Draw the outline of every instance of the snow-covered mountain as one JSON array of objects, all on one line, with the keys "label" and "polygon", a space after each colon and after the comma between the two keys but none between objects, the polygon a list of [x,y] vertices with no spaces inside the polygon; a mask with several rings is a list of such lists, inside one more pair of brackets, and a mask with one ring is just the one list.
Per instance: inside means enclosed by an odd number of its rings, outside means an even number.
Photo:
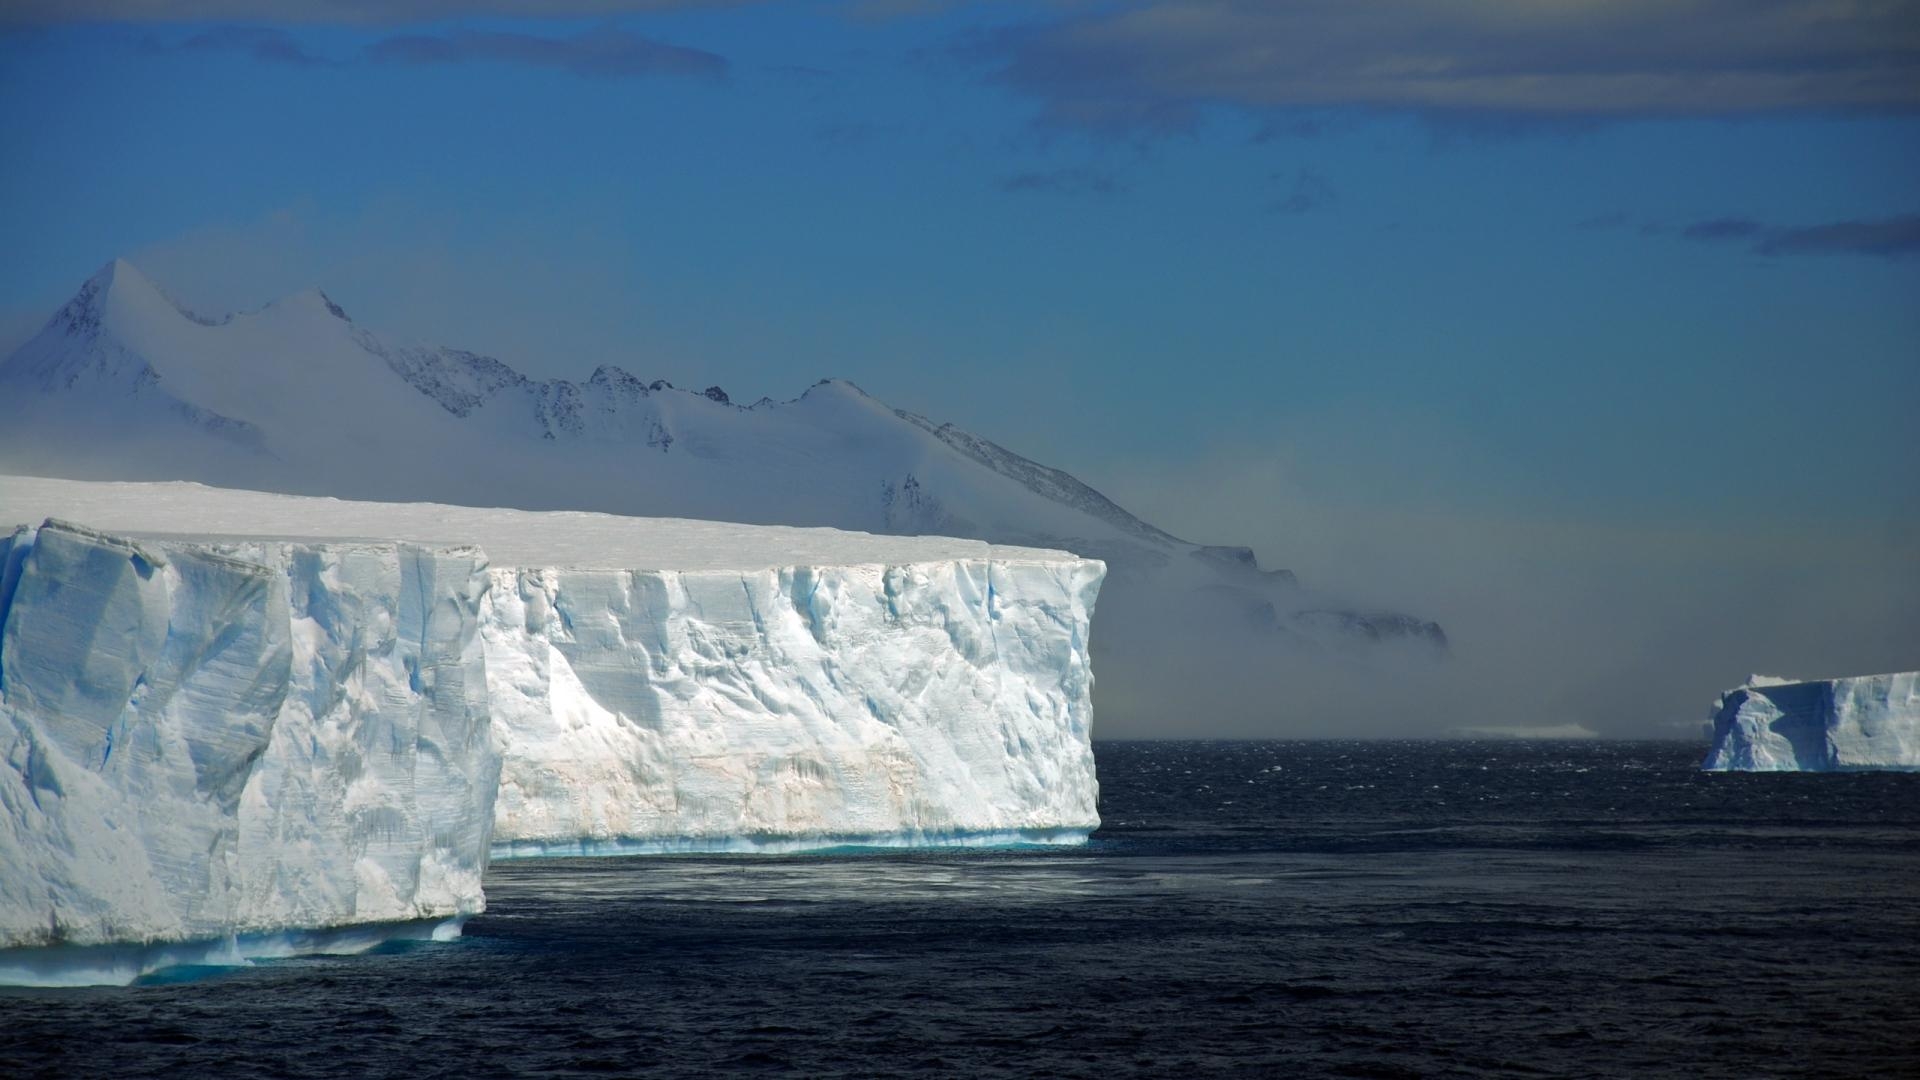
[{"label": "snow-covered mountain", "polygon": [[1439,625],[1409,615],[1367,610],[1299,583],[1289,571],[1260,569],[1250,549],[1192,544],[1139,519],[1077,479],[955,427],[889,407],[846,381],[823,380],[792,401],[737,404],[717,386],[695,393],[604,365],[583,381],[531,379],[500,360],[460,349],[399,345],[362,328],[318,289],[296,294],[253,312],[212,319],[183,309],[127,262],[106,265],[0,368],[0,471],[84,479],[190,479],[218,485],[352,498],[671,516],[907,534],[932,533],[1067,550],[1108,561],[1110,574],[1094,639],[1103,731],[1118,735],[1190,696],[1194,679],[1212,679],[1181,658],[1265,656],[1349,666],[1389,654],[1434,655],[1447,647]]}]

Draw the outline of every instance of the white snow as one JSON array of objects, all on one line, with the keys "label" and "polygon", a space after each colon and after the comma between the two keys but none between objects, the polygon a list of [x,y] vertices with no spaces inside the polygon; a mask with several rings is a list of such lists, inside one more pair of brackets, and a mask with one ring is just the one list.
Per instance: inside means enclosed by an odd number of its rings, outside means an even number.
[{"label": "white snow", "polygon": [[495,839],[510,852],[783,849],[851,843],[930,843],[998,839],[1077,841],[1098,824],[1090,731],[1089,617],[1102,572],[1099,564],[1063,556],[1031,558],[972,557],[930,563],[818,565],[735,571],[497,569],[485,629],[493,701],[505,759]]},{"label": "white snow", "polygon": [[479,610],[493,729],[504,759],[494,841],[509,853],[641,850],[783,850],[853,843],[1074,842],[1098,825],[1092,753],[1088,629],[1104,566],[1066,553],[959,540],[592,514],[353,502],[207,488],[185,483],[129,484],[0,477],[0,518],[67,517],[134,534],[234,535],[263,528],[295,538],[370,536],[480,544],[492,564]]},{"label": "white snow", "polygon": [[[486,567],[478,549],[396,543],[132,538],[50,520],[0,541],[0,930],[0,979],[127,978],[168,957],[284,948],[288,935],[353,927],[356,940],[451,925],[480,909],[499,765],[489,727],[479,626]],[[33,499],[5,485],[0,506],[12,518]]]},{"label": "white snow", "polygon": [[[1326,723],[1372,711],[1357,691],[1396,678],[1428,679],[1447,642],[1435,623],[1369,607],[1260,566],[1249,549],[1194,545],[1140,520],[1075,478],[951,425],[891,407],[844,381],[820,381],[793,400],[740,405],[694,388],[679,389],[609,366],[563,378],[530,378],[503,361],[460,349],[404,344],[356,324],[316,290],[214,321],[183,312],[135,268],[117,260],[103,268],[33,338],[0,363],[0,472],[106,480],[181,480],[311,495],[623,514],[947,536],[1072,551],[1108,564],[1101,600],[1108,617],[1098,637],[1108,729],[1158,730],[1177,712]],[[1076,407],[1072,392],[1006,387],[1021,415],[1042,417]],[[498,566],[553,566],[541,554],[525,559],[488,545]],[[569,562],[573,565],[673,568],[641,560]],[[833,556],[793,550],[791,565],[824,565]],[[565,371],[562,358],[533,356],[529,370]]]},{"label": "white snow", "polygon": [[1702,766],[1709,771],[1783,771],[1920,770],[1920,671],[1800,682],[1760,675],[1720,696],[1712,710],[1713,744]]},{"label": "white snow", "polygon": [[433,504],[355,501],[210,487],[186,482],[86,482],[0,474],[0,517],[12,525],[56,515],[110,531],[204,537],[238,536],[319,539],[362,538],[479,545],[495,567],[701,571],[762,569],[779,566],[896,565],[967,559],[1050,562],[1073,557],[1062,552],[935,536],[880,536],[828,528],[741,525],[723,522],[566,511],[532,511]]}]

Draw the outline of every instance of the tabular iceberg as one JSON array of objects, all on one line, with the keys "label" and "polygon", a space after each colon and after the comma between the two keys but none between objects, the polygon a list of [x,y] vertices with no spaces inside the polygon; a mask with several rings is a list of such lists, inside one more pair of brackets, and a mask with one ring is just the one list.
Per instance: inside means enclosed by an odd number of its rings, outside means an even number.
[{"label": "tabular iceberg", "polygon": [[483,906],[481,877],[488,855],[499,764],[490,729],[478,617],[488,578],[479,549],[398,543],[130,538],[52,520],[13,532],[0,551],[0,928],[0,981],[125,981],[145,970],[199,956],[364,945],[390,933],[445,935]]},{"label": "tabular iceberg", "polygon": [[420,543],[450,538],[482,544],[492,565],[477,610],[493,736],[503,761],[493,837],[497,851],[522,854],[640,850],[786,849],[852,843],[1077,842],[1098,825],[1091,725],[1090,620],[1105,566],[1066,553],[949,539],[574,513],[355,502],[211,489],[187,483],[115,484],[0,477],[0,506],[64,515],[126,530],[243,532],[264,522],[291,536],[382,535]]},{"label": "tabular iceberg", "polygon": [[1920,770],[1920,671],[1804,682],[1758,676],[1720,696],[1712,711],[1713,744],[1702,766],[1712,771]]}]

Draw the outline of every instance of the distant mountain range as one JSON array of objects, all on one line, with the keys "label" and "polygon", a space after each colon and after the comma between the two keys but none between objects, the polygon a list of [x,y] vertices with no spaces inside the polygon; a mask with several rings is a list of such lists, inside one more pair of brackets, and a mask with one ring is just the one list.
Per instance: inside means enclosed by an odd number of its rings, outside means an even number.
[{"label": "distant mountain range", "polygon": [[1111,572],[1094,625],[1100,709],[1125,732],[1129,713],[1158,716],[1187,698],[1181,656],[1202,657],[1226,641],[1234,654],[1366,664],[1372,654],[1443,656],[1447,639],[1437,623],[1394,612],[1363,609],[1304,585],[1286,570],[1262,570],[1248,548],[1195,545],[1143,521],[1075,478],[956,427],[887,406],[846,381],[823,380],[792,401],[739,404],[717,386],[691,392],[605,365],[582,381],[532,379],[494,358],[458,349],[396,345],[361,327],[318,289],[296,294],[253,312],[210,318],[182,309],[129,263],[108,264],[0,367],[0,471],[89,479],[188,479],[217,485],[353,498],[599,511],[913,534],[934,533],[1069,550],[1107,560]]}]

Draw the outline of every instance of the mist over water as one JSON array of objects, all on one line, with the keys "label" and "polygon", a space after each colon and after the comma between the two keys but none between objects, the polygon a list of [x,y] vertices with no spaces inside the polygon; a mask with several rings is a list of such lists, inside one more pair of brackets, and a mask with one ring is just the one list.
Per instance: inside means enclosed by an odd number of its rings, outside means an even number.
[{"label": "mist over water", "polygon": [[807,856],[685,856],[511,861],[489,871],[489,908],[458,942],[393,947],[362,956],[301,959],[120,989],[0,992],[0,1072],[10,1076],[224,1075],[293,1077],[783,1071],[807,1075],[900,1075],[922,1069],[981,1076],[1231,1075],[1840,1077],[1911,1076],[1920,1062],[1910,986],[1920,955],[1920,774],[1699,774],[1697,746],[1678,743],[1332,742],[1099,743],[1104,825],[1085,849],[893,852]]},{"label": "mist over water", "polygon": [[[1870,500],[1768,488],[1749,475],[1731,475],[1711,499],[1675,505],[1638,489],[1660,487],[1661,476],[1603,469],[1584,491],[1566,477],[1528,475],[1525,464],[1464,445],[1466,437],[1429,418],[1420,443],[1388,424],[1304,422],[1275,445],[1231,445],[1184,460],[1137,461],[1107,469],[1096,482],[1130,509],[1191,540],[1252,545],[1263,566],[1295,570],[1303,586],[1345,596],[1355,606],[1403,611],[1441,623],[1452,647],[1446,664],[1384,652],[1370,660],[1259,648],[1257,643],[1198,643],[1127,672],[1095,668],[1101,680],[1141,686],[1146,708],[1103,710],[1105,736],[1434,737],[1473,727],[1537,729],[1575,725],[1611,738],[1694,738],[1717,694],[1758,673],[1813,679],[1920,669],[1920,504],[1904,489]],[[1095,636],[1128,630],[1096,622]]]}]

